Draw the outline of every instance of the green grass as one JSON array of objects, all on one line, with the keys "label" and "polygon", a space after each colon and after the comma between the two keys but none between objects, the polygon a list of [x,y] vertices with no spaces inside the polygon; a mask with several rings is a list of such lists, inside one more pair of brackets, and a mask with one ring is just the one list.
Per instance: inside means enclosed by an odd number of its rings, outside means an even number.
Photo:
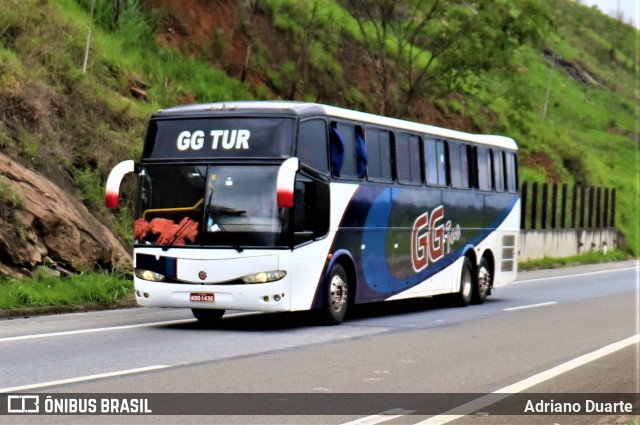
[{"label": "green grass", "polygon": [[94,272],[66,278],[51,276],[45,273],[40,273],[35,279],[19,280],[8,278],[0,279],[0,309],[10,310],[20,308],[71,305],[99,304],[106,306],[114,305],[119,300],[124,298],[133,291],[133,285],[132,280],[118,273]]},{"label": "green grass", "polygon": [[[488,107],[495,115],[494,119],[483,124],[482,132],[496,132],[514,137],[520,146],[520,162],[527,164],[527,159],[544,155],[553,161],[553,170],[532,166],[521,166],[521,181],[551,182],[555,175],[556,182],[617,188],[616,225],[626,234],[629,251],[635,255],[640,255],[640,225],[636,212],[640,207],[640,129],[639,125],[640,111],[634,101],[633,83],[629,82],[628,77],[617,79],[619,86],[628,88],[617,92],[581,84],[573,80],[557,67],[554,71],[546,118],[542,120],[541,113],[549,72],[549,62],[532,49],[525,47],[518,53],[522,68],[521,74],[502,78],[497,75],[487,75],[485,87],[475,94],[475,99],[471,102],[476,108],[475,117],[481,117],[480,111]],[[618,75],[619,69],[609,69],[607,64],[601,62],[596,69],[604,75]],[[574,44],[578,51],[588,51],[588,46]],[[478,123],[483,123],[483,119],[476,119]]]},{"label": "green grass", "polygon": [[629,259],[628,253],[618,250],[611,250],[605,254],[599,251],[595,251],[582,254],[575,256],[560,258],[552,258],[546,257],[542,259],[523,262],[519,262],[519,271],[526,271],[542,269],[547,269],[578,265],[604,263],[618,261],[623,261]]}]

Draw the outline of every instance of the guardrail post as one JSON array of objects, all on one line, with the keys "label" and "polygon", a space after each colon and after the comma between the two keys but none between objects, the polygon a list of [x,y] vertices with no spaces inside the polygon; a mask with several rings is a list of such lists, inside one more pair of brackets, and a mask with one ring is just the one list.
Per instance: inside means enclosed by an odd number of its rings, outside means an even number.
[{"label": "guardrail post", "polygon": [[557,226],[557,203],[558,187],[557,183],[554,183],[552,187],[552,191],[551,212],[551,228],[555,229]]},{"label": "guardrail post", "polygon": [[562,185],[561,194],[561,210],[560,227],[562,228],[566,228],[566,218],[567,198],[567,194],[568,188],[566,183]]},{"label": "guardrail post", "polygon": [[603,224],[604,228],[609,226],[609,222],[608,218],[609,218],[608,214],[609,206],[609,188],[605,188],[604,191],[604,196],[603,217]]},{"label": "guardrail post", "polygon": [[531,219],[530,228],[532,229],[536,229],[537,219],[536,215],[537,213],[537,209],[538,187],[538,183],[534,181],[532,189],[532,198]]},{"label": "guardrail post", "polygon": [[544,182],[542,192],[541,216],[541,229],[546,229],[547,225],[547,221],[548,199],[548,184]]},{"label": "guardrail post", "polygon": [[615,227],[615,220],[616,200],[616,190],[614,187],[612,190],[611,206],[611,210],[610,227]]},{"label": "guardrail post", "polygon": [[601,195],[602,189],[603,188],[599,187],[596,190],[596,212],[595,223],[597,224],[594,226],[599,228],[604,226],[602,226],[601,217]]},{"label": "guardrail post", "polygon": [[578,206],[578,185],[574,185],[572,191],[572,198],[571,219],[571,228],[576,228],[576,218]]},{"label": "guardrail post", "polygon": [[523,181],[521,189],[521,229],[526,229],[526,214],[528,187],[528,183]]},{"label": "guardrail post", "polygon": [[584,229],[585,225],[585,210],[586,202],[585,204],[586,191],[586,187],[582,186],[581,185],[580,192],[580,212],[579,227]]},{"label": "guardrail post", "polygon": [[588,214],[588,227],[591,228],[593,227],[593,223],[594,201],[594,197],[595,189],[593,186],[589,188],[589,193]]}]

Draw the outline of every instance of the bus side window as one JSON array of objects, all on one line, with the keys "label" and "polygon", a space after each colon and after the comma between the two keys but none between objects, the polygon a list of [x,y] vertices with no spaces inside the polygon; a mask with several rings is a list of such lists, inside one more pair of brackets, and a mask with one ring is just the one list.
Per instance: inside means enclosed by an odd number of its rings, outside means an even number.
[{"label": "bus side window", "polygon": [[511,152],[504,152],[505,160],[505,168],[506,180],[507,191],[511,193],[518,193],[517,180],[517,164],[516,157],[515,153]]},{"label": "bus side window", "polygon": [[451,181],[452,187],[467,189],[471,187],[469,177],[469,168],[468,145],[464,145],[455,143],[449,143],[449,160],[451,176]]},{"label": "bus side window", "polygon": [[462,187],[461,176],[461,168],[462,170],[460,151],[460,145],[452,143],[449,143],[449,152],[451,179],[451,183],[452,187],[457,188]]},{"label": "bus side window", "polygon": [[391,182],[393,178],[392,173],[391,135],[389,131],[365,128],[365,137],[367,145],[368,157],[368,178],[373,181],[380,181]]},{"label": "bus side window", "polygon": [[475,148],[476,158],[476,163],[477,179],[476,181],[478,189],[487,191],[492,189],[491,161],[490,158],[490,150],[486,148],[477,147]]},{"label": "bus side window", "polygon": [[398,181],[402,183],[413,184],[422,184],[422,177],[420,147],[420,137],[405,133],[397,133],[396,140],[397,170]]},{"label": "bus side window", "polygon": [[425,139],[424,148],[424,165],[426,168],[427,185],[440,186],[447,186],[447,166],[445,148],[445,143],[443,140]]},{"label": "bus side window", "polygon": [[328,166],[327,151],[327,130],[325,120],[314,119],[314,120],[305,121],[300,123],[298,139],[297,155],[302,163],[326,175],[329,170]]},{"label": "bus side window", "polygon": [[[332,122],[331,138],[332,166],[333,173],[336,177],[353,178],[364,178],[367,168],[367,149],[362,134],[363,134],[361,126],[356,126],[349,124],[338,122]],[[340,144],[343,148],[342,157],[342,167],[339,166],[340,158]]]},{"label": "bus side window", "polygon": [[472,171],[473,169],[473,149],[471,145],[461,146],[462,159],[463,171],[463,178],[467,185],[467,188],[474,188],[474,180]]},{"label": "bus side window", "polygon": [[497,192],[505,192],[504,177],[504,165],[503,161],[502,152],[494,149],[492,152],[493,176],[494,186]]}]

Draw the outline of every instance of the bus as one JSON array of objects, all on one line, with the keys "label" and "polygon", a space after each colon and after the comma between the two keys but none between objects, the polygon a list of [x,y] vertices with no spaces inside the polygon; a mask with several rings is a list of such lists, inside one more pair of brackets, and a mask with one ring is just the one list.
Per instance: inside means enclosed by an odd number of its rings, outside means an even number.
[{"label": "bus", "polygon": [[113,167],[106,184],[106,205],[118,209],[120,184],[127,172],[137,174],[133,256],[135,296],[140,306],[189,308],[200,322],[216,322],[228,310],[271,312],[318,310],[326,324],[340,324],[354,304],[451,294],[460,305],[480,304],[498,287],[516,279],[520,213],[516,143],[509,137],[472,134],[315,103],[279,101],[244,101],[181,106],[157,111],[150,120],[140,161],[127,160]]}]

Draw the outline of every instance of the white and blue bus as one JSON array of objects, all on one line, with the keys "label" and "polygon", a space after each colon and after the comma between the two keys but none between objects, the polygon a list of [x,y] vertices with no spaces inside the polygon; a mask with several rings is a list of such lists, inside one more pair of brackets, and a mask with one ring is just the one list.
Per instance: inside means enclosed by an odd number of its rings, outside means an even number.
[{"label": "white and blue bus", "polygon": [[464,305],[483,302],[493,289],[516,279],[520,213],[516,143],[508,137],[471,134],[319,104],[295,102],[255,102],[249,101],[183,106],[157,111],[150,122],[140,162],[124,161],[113,169],[107,182],[106,203],[117,209],[120,183],[125,173],[136,172],[138,181],[135,218],[134,275],[136,301],[142,306],[191,308],[197,320],[218,321],[226,310],[273,312],[319,309],[329,324],[340,324],[353,304],[452,294]]}]

